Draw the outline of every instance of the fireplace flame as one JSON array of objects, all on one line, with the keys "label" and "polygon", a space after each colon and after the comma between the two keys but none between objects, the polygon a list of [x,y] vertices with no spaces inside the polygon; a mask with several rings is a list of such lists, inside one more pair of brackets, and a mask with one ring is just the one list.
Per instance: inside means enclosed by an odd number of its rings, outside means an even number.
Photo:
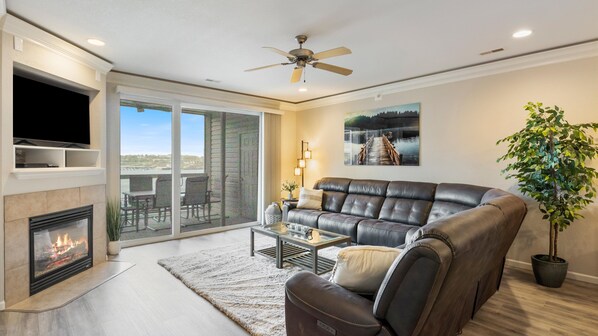
[{"label": "fireplace flame", "polygon": [[73,242],[69,240],[68,233],[64,233],[62,240],[60,235],[58,235],[57,240],[55,246],[57,247],[61,247],[68,244],[69,245]]},{"label": "fireplace flame", "polygon": [[83,238],[74,241],[70,238],[68,232],[62,235],[58,235],[56,242],[52,246],[54,251],[53,252],[57,255],[61,255],[68,252],[72,249],[76,248],[81,245],[87,250],[87,239]]}]

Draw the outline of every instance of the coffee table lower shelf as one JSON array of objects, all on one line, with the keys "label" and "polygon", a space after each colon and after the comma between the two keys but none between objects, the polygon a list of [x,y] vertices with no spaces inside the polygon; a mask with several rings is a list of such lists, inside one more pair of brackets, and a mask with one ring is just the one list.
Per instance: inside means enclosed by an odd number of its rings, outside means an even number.
[{"label": "coffee table lower shelf", "polygon": [[[285,261],[308,270],[313,271],[313,257],[310,251],[306,251],[302,253],[294,255],[283,260]],[[318,255],[317,260],[317,270],[316,274],[320,275],[321,274],[326,273],[330,271],[334,268],[335,262],[327,258]]]},{"label": "coffee table lower shelf", "polygon": [[[295,265],[308,270],[313,271],[313,256],[310,250],[290,244],[284,243],[282,261]],[[322,274],[331,271],[336,263],[332,260],[318,255],[317,263],[318,265],[317,274]],[[257,254],[271,258],[276,260],[276,246],[253,251]]]},{"label": "coffee table lower shelf", "polygon": [[[283,249],[283,261],[287,258],[296,255],[296,254],[308,252],[308,250],[298,247],[291,245],[285,244],[285,247]],[[276,259],[276,246],[274,246],[254,251],[257,255],[258,254],[274,259]]]}]

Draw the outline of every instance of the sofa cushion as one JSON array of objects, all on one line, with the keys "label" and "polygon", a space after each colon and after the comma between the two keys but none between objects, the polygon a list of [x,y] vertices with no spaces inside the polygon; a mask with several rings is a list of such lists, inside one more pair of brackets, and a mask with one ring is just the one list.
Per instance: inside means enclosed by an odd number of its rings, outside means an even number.
[{"label": "sofa cushion", "polygon": [[434,201],[442,201],[455,203],[469,206],[470,208],[479,205],[484,195],[491,188],[465,184],[442,183],[437,186]]},{"label": "sofa cushion", "polygon": [[329,231],[345,235],[350,236],[353,242],[357,242],[357,226],[360,221],[364,220],[364,218],[355,216],[335,213],[326,213],[319,216],[318,221],[318,228],[327,231]]},{"label": "sofa cushion", "polygon": [[336,263],[331,275],[330,281],[339,285],[353,292],[361,294],[374,294],[379,288],[388,270],[394,261],[401,253],[401,249],[377,246],[352,246],[341,249],[338,254]]},{"label": "sofa cushion", "polygon": [[357,194],[377,196],[382,196],[382,197],[386,196],[386,193],[389,182],[388,181],[374,180],[352,180],[349,186],[348,193],[351,194]]},{"label": "sofa cushion", "polygon": [[413,228],[419,228],[419,226],[414,226],[405,224],[397,223],[374,219],[367,219],[359,222],[357,229],[357,243],[361,245],[376,245],[394,247],[404,244],[407,232]]},{"label": "sofa cushion", "polygon": [[393,181],[389,183],[387,190],[386,197],[411,199],[433,201],[437,185],[433,183],[418,182],[404,181]]},{"label": "sofa cushion", "polygon": [[322,210],[322,206],[323,190],[313,190],[305,188],[301,188],[300,193],[299,200],[296,208],[305,209]]},{"label": "sofa cushion", "polygon": [[341,213],[349,215],[372,218],[378,218],[382,205],[385,199],[384,197],[355,194],[348,194],[341,210]]},{"label": "sofa cushion", "polygon": [[352,179],[344,178],[325,177],[317,181],[314,186],[314,189],[320,189],[326,191],[333,191],[347,193],[349,189],[349,186]]},{"label": "sofa cushion", "polygon": [[419,226],[425,225],[431,210],[433,203],[429,201],[398,198],[386,198],[383,204],[380,212],[379,219]]},{"label": "sofa cushion", "polygon": [[322,208],[323,210],[333,212],[340,213],[345,200],[347,195],[346,193],[334,191],[324,191],[323,195]]},{"label": "sofa cushion", "polygon": [[484,195],[490,188],[464,184],[440,183],[436,189],[435,200],[426,223],[429,223],[444,217],[478,206],[481,202]]},{"label": "sofa cushion", "polygon": [[450,202],[436,201],[433,205],[428,218],[427,223],[430,223],[442,218],[452,215],[459,212],[471,209],[472,207],[466,205],[458,204]]},{"label": "sofa cushion", "polygon": [[318,227],[318,219],[322,214],[329,213],[327,212],[318,210],[300,209],[293,209],[288,212],[287,222],[296,223],[316,228]]}]

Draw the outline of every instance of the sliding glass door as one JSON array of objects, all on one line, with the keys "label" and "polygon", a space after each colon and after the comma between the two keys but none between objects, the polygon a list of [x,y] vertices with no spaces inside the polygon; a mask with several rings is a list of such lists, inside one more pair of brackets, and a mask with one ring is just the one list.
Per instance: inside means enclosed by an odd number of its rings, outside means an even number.
[{"label": "sliding glass door", "polygon": [[121,188],[121,212],[123,221],[122,240],[134,239],[172,234],[172,156],[171,152],[172,144],[172,106],[123,100],[120,107],[121,127],[121,172],[120,176]]},{"label": "sliding glass door", "polygon": [[[259,150],[259,116],[194,109],[183,109],[181,117],[181,150],[183,159],[192,153],[202,153],[201,161],[204,166],[194,172],[184,168],[185,164],[181,162],[181,175],[185,181],[185,187],[194,185],[186,178],[191,177],[208,185],[207,204],[199,204],[193,206],[192,202],[183,200],[181,213],[185,218],[182,222],[182,232],[198,230],[205,228],[238,224],[256,221],[257,217]],[[196,197],[191,193],[184,192],[187,199],[205,199],[202,195]],[[197,141],[197,135],[203,126],[203,142]],[[196,174],[200,169],[202,173]]]},{"label": "sliding glass door", "polygon": [[124,225],[122,239],[129,240],[163,236],[177,236],[196,231],[257,221],[258,216],[260,125],[260,116],[256,114],[243,114],[206,109],[153,104],[130,100],[121,100],[121,205]]}]

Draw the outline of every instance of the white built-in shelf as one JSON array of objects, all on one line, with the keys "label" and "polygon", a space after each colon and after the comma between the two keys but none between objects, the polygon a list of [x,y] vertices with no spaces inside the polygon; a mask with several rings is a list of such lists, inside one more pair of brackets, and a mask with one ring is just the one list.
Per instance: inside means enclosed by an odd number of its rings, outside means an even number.
[{"label": "white built-in shelf", "polygon": [[27,164],[46,164],[50,167],[28,168],[17,168],[15,163],[12,173],[18,179],[29,179],[96,175],[104,173],[104,168],[100,168],[100,150],[92,149],[66,148],[19,145],[14,145],[14,161],[12,162],[17,162],[17,155],[19,158],[18,162],[23,162]]}]

